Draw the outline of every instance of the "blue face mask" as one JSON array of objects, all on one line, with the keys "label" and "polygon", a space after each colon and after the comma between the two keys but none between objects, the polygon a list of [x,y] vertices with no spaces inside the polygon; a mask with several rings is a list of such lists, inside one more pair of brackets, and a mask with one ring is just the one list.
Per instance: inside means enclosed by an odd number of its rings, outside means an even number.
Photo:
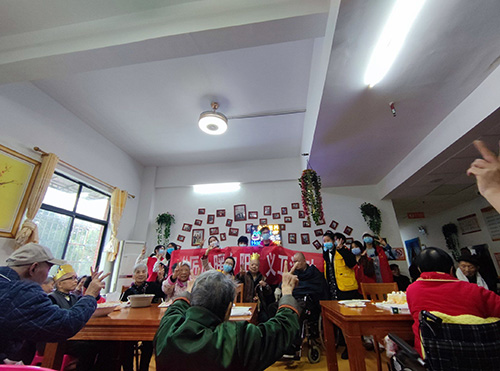
[{"label": "blue face mask", "polygon": [[158,250],[158,254],[164,254],[165,253],[165,249],[162,248]]},{"label": "blue face mask", "polygon": [[331,242],[325,242],[324,245],[324,250],[327,251],[332,249],[333,247],[333,243]]},{"label": "blue face mask", "polygon": [[361,249],[358,247],[354,247],[356,248],[352,248],[351,252],[355,255],[360,255],[361,253]]},{"label": "blue face mask", "polygon": [[368,236],[364,237],[363,239],[365,243],[371,243],[369,244],[373,243],[373,238]]},{"label": "blue face mask", "polygon": [[229,264],[224,264],[223,267],[224,272],[229,273],[232,271],[233,267]]},{"label": "blue face mask", "polygon": [[175,249],[171,247],[169,247],[168,249],[167,247],[167,252],[168,254],[172,254],[173,251],[175,251]]},{"label": "blue face mask", "polygon": [[262,239],[265,240],[269,240],[270,238],[270,233],[263,233],[262,235]]}]

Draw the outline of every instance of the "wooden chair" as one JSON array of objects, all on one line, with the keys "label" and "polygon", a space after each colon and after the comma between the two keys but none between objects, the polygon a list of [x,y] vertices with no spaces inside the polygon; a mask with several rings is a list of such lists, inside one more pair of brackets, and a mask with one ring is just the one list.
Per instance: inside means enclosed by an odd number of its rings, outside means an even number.
[{"label": "wooden chair", "polygon": [[393,282],[394,283],[361,283],[361,289],[364,299],[369,299],[373,301],[378,302],[385,301],[387,298],[387,294],[388,294],[394,291],[398,291],[397,283]]},{"label": "wooden chair", "polygon": [[[244,285],[243,283],[239,283],[236,288],[235,298],[234,302],[237,302],[242,303],[243,301],[243,289]],[[238,299],[239,296],[239,301]]]}]

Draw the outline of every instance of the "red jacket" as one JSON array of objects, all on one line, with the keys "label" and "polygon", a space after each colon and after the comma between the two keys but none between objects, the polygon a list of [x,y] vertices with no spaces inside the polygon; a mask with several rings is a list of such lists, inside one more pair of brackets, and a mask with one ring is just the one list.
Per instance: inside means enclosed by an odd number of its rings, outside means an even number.
[{"label": "red jacket", "polygon": [[468,282],[460,281],[448,274],[437,272],[424,272],[417,281],[410,285],[407,290],[407,300],[409,308],[414,320],[413,328],[413,332],[415,336],[415,348],[421,355],[421,349],[419,335],[419,326],[418,315],[423,310],[441,312],[453,316],[467,314],[473,315],[484,318],[489,317],[500,317],[500,297],[493,292],[477,285]]},{"label": "red jacket", "polygon": [[393,275],[389,265],[387,256],[383,247],[376,245],[376,251],[379,258],[380,269],[383,283],[389,283],[394,282]]}]

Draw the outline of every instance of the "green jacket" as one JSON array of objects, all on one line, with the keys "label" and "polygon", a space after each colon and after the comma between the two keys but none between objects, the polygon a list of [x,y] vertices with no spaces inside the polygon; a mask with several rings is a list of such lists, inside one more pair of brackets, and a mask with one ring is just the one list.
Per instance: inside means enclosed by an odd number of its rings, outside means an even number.
[{"label": "green jacket", "polygon": [[162,319],[155,337],[156,360],[157,370],[218,370],[263,370],[279,359],[290,346],[299,333],[298,306],[294,298],[290,295],[286,295],[280,301],[280,306],[275,317],[262,324],[254,325],[244,321],[237,322],[229,321],[222,322],[217,316],[207,309],[199,306],[191,307],[187,297],[179,297],[169,308]]}]

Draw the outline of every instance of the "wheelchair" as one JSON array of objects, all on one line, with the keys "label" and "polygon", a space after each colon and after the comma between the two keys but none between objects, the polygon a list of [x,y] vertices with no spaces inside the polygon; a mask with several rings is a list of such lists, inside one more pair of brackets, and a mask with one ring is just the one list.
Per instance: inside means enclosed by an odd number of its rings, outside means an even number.
[{"label": "wheelchair", "polygon": [[500,320],[491,323],[469,324],[445,323],[442,318],[423,310],[419,316],[420,332],[425,358],[424,359],[410,346],[394,334],[389,334],[389,338],[395,342],[398,347],[396,354],[390,359],[389,370],[394,371],[467,371],[476,369],[481,371],[500,370]]},{"label": "wheelchair", "polygon": [[308,347],[308,353],[307,355],[309,363],[313,364],[319,362],[321,357],[321,349],[325,350],[324,340],[323,325],[321,314],[321,308],[319,301],[315,301],[308,295],[303,298],[303,304],[299,300],[299,304],[303,306],[303,311],[301,317],[302,322],[301,339],[301,345],[299,351],[299,360],[302,353],[302,347],[304,340],[307,341]]}]

